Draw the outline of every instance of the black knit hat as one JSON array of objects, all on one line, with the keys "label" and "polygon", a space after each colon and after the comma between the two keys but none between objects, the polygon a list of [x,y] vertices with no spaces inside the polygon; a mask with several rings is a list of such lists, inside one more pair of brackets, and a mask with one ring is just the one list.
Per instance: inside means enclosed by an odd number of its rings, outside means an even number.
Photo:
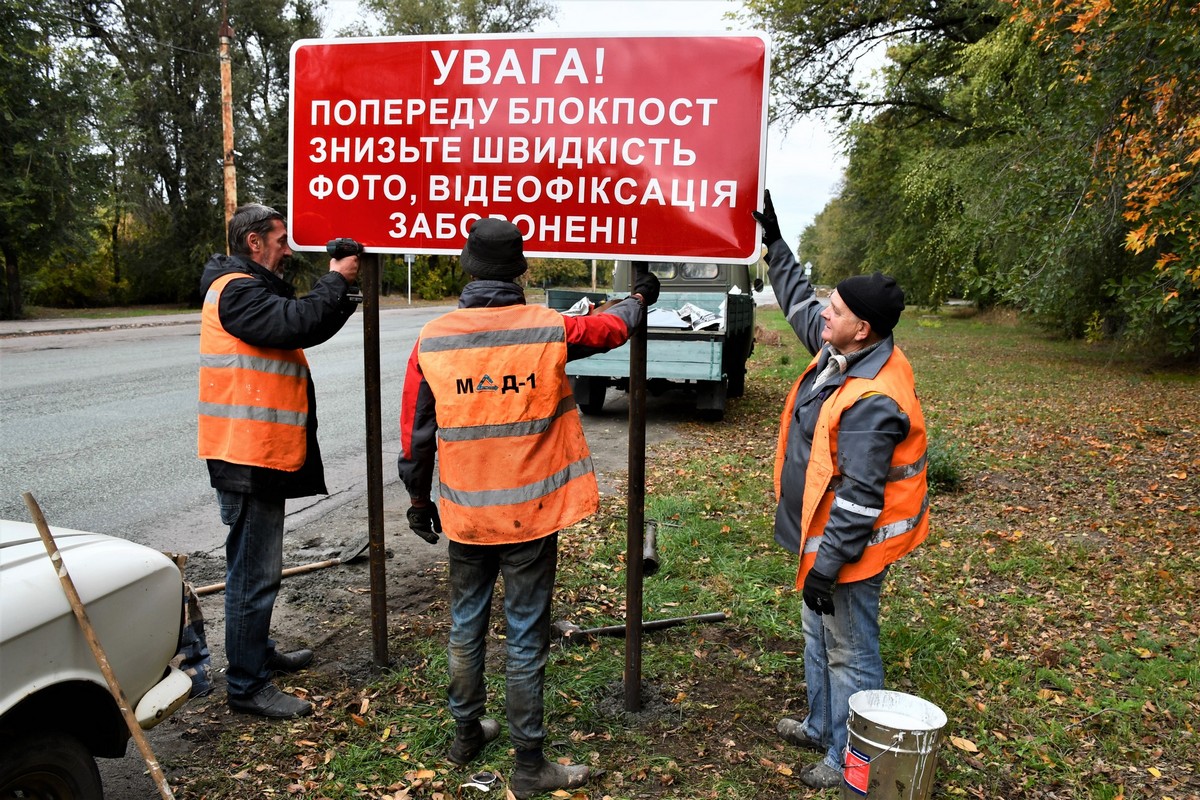
[{"label": "black knit hat", "polygon": [[518,228],[511,222],[493,218],[481,218],[473,224],[461,254],[461,266],[465,272],[479,279],[510,281],[526,272],[528,266],[523,253],[522,237]]},{"label": "black knit hat", "polygon": [[882,337],[888,336],[896,325],[905,306],[904,293],[891,276],[886,276],[878,271],[871,275],[859,275],[850,277],[840,282],[836,287],[839,296],[854,315],[870,324],[872,331]]}]

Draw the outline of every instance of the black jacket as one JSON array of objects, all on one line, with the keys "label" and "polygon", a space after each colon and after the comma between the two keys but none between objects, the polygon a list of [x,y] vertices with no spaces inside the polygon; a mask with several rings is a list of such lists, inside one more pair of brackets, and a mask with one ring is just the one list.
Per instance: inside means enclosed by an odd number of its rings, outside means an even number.
[{"label": "black jacket", "polygon": [[[357,304],[347,299],[349,284],[340,274],[330,271],[319,280],[308,295],[297,299],[293,287],[260,265],[244,257],[214,254],[205,266],[200,282],[200,291],[203,296],[217,277],[232,272],[243,273],[257,280],[233,280],[222,293],[218,313],[222,327],[231,335],[255,346],[285,349],[303,349],[323,343],[337,333],[354,312]],[[306,460],[299,470],[292,472],[235,464],[213,459],[207,461],[212,487],[223,490],[294,498],[327,493],[318,441],[315,387],[310,377],[308,384],[308,413]]]}]

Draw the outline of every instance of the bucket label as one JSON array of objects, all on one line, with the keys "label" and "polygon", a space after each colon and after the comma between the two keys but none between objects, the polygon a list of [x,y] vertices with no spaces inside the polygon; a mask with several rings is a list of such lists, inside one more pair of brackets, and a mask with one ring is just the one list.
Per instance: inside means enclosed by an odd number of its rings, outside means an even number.
[{"label": "bucket label", "polygon": [[859,794],[865,796],[868,791],[870,767],[870,757],[849,745],[846,752],[844,771],[844,784]]}]

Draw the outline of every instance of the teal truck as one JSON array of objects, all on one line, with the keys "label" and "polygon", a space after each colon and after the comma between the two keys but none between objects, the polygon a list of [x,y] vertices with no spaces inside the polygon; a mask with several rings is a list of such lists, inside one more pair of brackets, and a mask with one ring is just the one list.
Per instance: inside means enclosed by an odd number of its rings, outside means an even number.
[{"label": "teal truck", "polygon": [[[755,306],[752,290],[761,290],[762,280],[751,281],[750,268],[744,264],[647,262],[649,269],[661,279],[661,293],[648,318],[647,343],[647,391],[656,395],[672,389],[686,388],[694,391],[696,407],[704,419],[717,420],[723,418],[727,398],[742,396],[745,386],[746,364],[755,344]],[[611,351],[568,362],[566,370],[571,380],[578,405],[585,414],[593,415],[601,413],[609,386],[628,392],[630,350],[628,344]],[[613,292],[589,292],[555,289],[547,290],[547,306],[566,313],[584,298],[595,304],[628,295],[632,265],[627,261],[618,261],[614,267]]]}]

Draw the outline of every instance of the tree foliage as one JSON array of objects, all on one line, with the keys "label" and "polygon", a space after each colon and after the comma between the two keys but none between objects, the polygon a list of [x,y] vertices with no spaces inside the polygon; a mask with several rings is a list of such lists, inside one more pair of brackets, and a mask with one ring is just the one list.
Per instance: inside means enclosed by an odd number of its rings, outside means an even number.
[{"label": "tree foliage", "polygon": [[[913,301],[933,304],[953,294],[1020,307],[1070,336],[1123,332],[1130,342],[1160,347],[1180,355],[1200,353],[1200,195],[1195,174],[1200,158],[1200,96],[1193,90],[1200,71],[1200,13],[1194,5],[1148,0],[1117,6],[1106,0],[987,0],[930,5],[902,0],[867,4],[823,3],[812,0],[749,0],[746,7],[775,34],[774,115],[785,121],[810,112],[836,112],[843,122],[848,166],[842,190],[802,237],[801,250],[824,279],[876,268],[897,276]],[[887,53],[873,81],[864,81],[852,68],[874,46]]]},{"label": "tree foliage", "polygon": [[553,18],[555,7],[544,0],[362,0],[361,5],[376,17],[378,24],[374,30],[351,32],[369,32],[387,35],[430,35],[460,33],[498,33],[531,31],[540,20]]},{"label": "tree foliage", "polygon": [[4,261],[4,290],[0,318],[20,318],[24,307],[24,285],[41,265],[58,262],[87,275],[74,292],[106,297],[111,277],[88,269],[86,254],[96,228],[93,210],[104,181],[103,160],[91,149],[87,122],[96,112],[97,65],[77,48],[68,47],[61,6],[51,0],[0,0],[0,116],[3,140],[0,149],[0,248]]},{"label": "tree foliage", "polygon": [[[287,212],[289,51],[296,39],[320,37],[319,0],[60,0],[0,0],[0,112],[4,145],[0,155],[0,249],[4,257],[3,316],[20,316],[26,297],[43,305],[79,305],[198,301],[198,276],[208,255],[225,249],[223,154],[219,29],[225,9],[234,28],[232,56],[234,138],[239,202],[260,201]],[[365,9],[375,15],[378,28],[360,33],[411,34],[526,32],[555,12],[546,0],[365,0]],[[427,274],[418,293],[434,298],[456,293],[466,280],[454,259],[434,256],[421,261]],[[324,259],[295,257],[288,277],[300,286],[323,271]]]},{"label": "tree foliage", "polygon": [[1032,27],[1032,39],[1057,61],[1066,80],[1086,94],[1103,87],[1111,102],[1100,119],[1095,144],[1094,194],[1101,197],[1114,188],[1123,201],[1124,247],[1142,266],[1149,257],[1154,267],[1118,277],[1111,288],[1125,298],[1132,323],[1145,335],[1157,328],[1167,333],[1167,346],[1176,352],[1200,350],[1200,96],[1196,89],[1200,73],[1200,6],[1166,0],[1137,0],[1117,5],[1108,0],[1072,0],[1051,3],[1044,0],[1013,0],[1017,18]]},{"label": "tree foliage", "polygon": [[[207,255],[224,248],[221,91],[217,32],[221,22],[221,6],[212,2],[168,0],[72,0],[80,34],[110,63],[124,93],[120,121],[124,136],[114,154],[126,182],[120,189],[142,235],[132,249],[128,267],[135,301],[195,301],[199,272]],[[235,24],[237,48],[233,56],[236,133],[234,146],[245,155],[245,166],[239,166],[239,199],[278,203],[286,197],[286,101],[289,49],[296,37],[316,35],[319,30],[310,1],[267,0],[255,3],[235,3],[228,9]]]}]

